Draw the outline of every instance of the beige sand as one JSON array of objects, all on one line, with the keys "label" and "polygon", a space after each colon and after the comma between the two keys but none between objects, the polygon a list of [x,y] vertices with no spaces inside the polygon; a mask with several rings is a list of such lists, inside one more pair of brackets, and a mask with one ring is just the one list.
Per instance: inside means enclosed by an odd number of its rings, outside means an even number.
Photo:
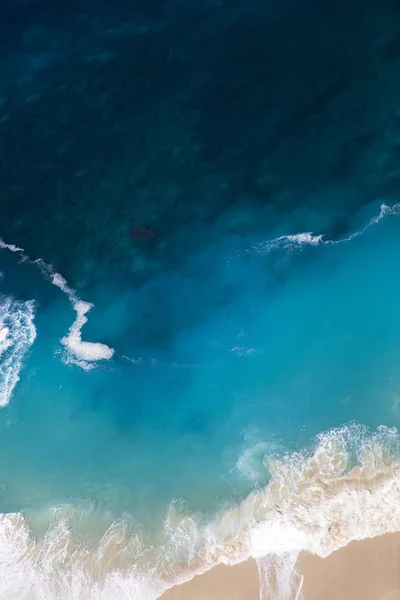
[{"label": "beige sand", "polygon": [[[307,600],[400,600],[400,532],[361,541],[353,542],[346,547],[335,552],[325,559],[305,553],[300,555],[297,565],[297,572],[303,576],[302,599]],[[260,600],[258,570],[255,561],[250,560],[235,567],[219,566],[185,584],[171,589],[162,596],[162,600]],[[272,594],[262,600],[275,600]]]},{"label": "beige sand", "polygon": [[174,587],[161,596],[161,600],[259,600],[259,584],[258,569],[255,561],[251,560],[232,567],[220,565],[212,569],[203,575],[197,576],[187,583]]}]

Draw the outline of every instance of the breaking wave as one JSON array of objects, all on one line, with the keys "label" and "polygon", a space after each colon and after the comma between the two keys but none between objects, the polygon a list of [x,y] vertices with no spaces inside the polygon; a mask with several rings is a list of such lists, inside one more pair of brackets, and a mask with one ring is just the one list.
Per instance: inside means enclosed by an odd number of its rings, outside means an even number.
[{"label": "breaking wave", "polygon": [[34,306],[33,302],[18,302],[6,297],[1,299],[0,310],[0,407],[6,406],[10,400],[14,389],[19,379],[19,375],[26,353],[33,343],[36,337],[36,330],[34,324]]},{"label": "breaking wave", "polygon": [[[372,433],[363,425],[351,424],[317,436],[313,449],[282,455],[276,454],[272,442],[259,440],[254,448],[247,447],[237,462],[237,469],[252,482],[258,483],[260,469],[265,469],[269,483],[254,491],[238,505],[225,507],[212,519],[190,511],[184,503],[176,501],[171,504],[161,532],[142,532],[128,519],[107,522],[106,517],[92,508],[65,506],[51,509],[45,534],[35,535],[31,514],[11,513],[0,515],[0,597],[12,600],[116,600],[155,600],[165,590],[221,563],[234,565],[251,557],[257,560],[264,591],[274,584],[277,599],[297,598],[300,584],[295,569],[298,554],[304,550],[324,557],[353,541],[400,530],[400,436],[396,429],[382,426]],[[33,307],[30,303],[20,304],[7,300],[0,326],[0,350],[2,357],[0,395],[2,406],[8,402],[25,352],[34,339]],[[113,350],[102,344],[81,341],[81,331],[92,305],[79,299],[63,278],[42,261],[30,261],[21,249],[0,242],[0,247],[20,253],[21,259],[37,265],[53,284],[67,295],[77,316],[62,342],[67,351],[67,359],[88,370],[96,360],[112,358]],[[370,220],[365,227],[346,238],[332,241],[310,233],[279,237],[254,250],[261,252],[304,245],[341,244],[360,235],[387,216],[400,214],[400,204],[390,207],[382,205],[379,215]],[[231,351],[243,356],[254,353],[256,349],[237,346]]]},{"label": "breaking wave", "polygon": [[252,247],[252,250],[261,254],[269,253],[273,249],[286,249],[288,250],[305,245],[313,246],[324,245],[335,245],[348,242],[362,235],[373,226],[377,224],[390,215],[400,215],[400,202],[391,206],[382,203],[378,215],[371,218],[365,226],[346,237],[335,240],[326,240],[324,234],[316,235],[311,232],[305,232],[289,235],[283,235],[259,244]]},{"label": "breaking wave", "polygon": [[352,424],[318,436],[314,451],[293,453],[282,457],[267,456],[264,463],[270,474],[270,481],[265,487],[252,493],[239,505],[226,508],[211,521],[198,514],[192,514],[178,501],[171,505],[162,531],[156,539],[149,540],[126,521],[116,521],[108,525],[98,542],[89,541],[90,521],[95,532],[99,530],[100,516],[88,509],[79,513],[78,508],[66,507],[51,510],[51,522],[45,535],[39,538],[31,533],[28,519],[20,513],[0,516],[0,597],[23,600],[38,600],[46,597],[56,600],[97,600],[128,599],[153,600],[174,584],[186,581],[220,563],[235,564],[253,556],[258,562],[260,572],[263,576],[262,588],[267,589],[269,578],[273,576],[278,598],[296,597],[296,588],[299,584],[295,571],[297,556],[302,549],[324,557],[351,541],[400,530],[400,438],[397,430],[381,427],[371,434],[364,426]]}]

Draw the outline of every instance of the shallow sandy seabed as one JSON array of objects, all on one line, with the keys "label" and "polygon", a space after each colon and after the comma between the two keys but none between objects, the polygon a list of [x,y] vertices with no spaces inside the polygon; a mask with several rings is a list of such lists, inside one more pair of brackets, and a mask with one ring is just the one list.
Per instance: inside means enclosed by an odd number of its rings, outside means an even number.
[{"label": "shallow sandy seabed", "polygon": [[[300,599],[307,600],[400,600],[400,533],[391,533],[373,538],[354,542],[324,558],[306,553],[301,553],[296,566],[301,586],[294,591],[292,600]],[[220,565],[182,585],[169,589],[160,600],[259,600],[261,596],[257,563],[252,559],[233,567]],[[263,596],[261,600],[277,600],[273,590]]]}]

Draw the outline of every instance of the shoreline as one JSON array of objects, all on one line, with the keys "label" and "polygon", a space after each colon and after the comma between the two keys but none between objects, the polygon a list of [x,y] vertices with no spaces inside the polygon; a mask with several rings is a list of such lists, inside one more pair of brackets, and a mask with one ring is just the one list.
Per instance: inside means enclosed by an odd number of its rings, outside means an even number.
[{"label": "shoreline", "polygon": [[258,566],[255,560],[251,559],[233,566],[219,565],[201,575],[196,575],[192,580],[173,587],[162,594],[159,600],[318,600],[393,600],[400,600],[400,531],[362,540],[353,541],[324,558],[303,551],[299,554],[295,568],[298,574],[297,580],[290,598],[282,598],[269,586],[260,595],[260,582]]}]

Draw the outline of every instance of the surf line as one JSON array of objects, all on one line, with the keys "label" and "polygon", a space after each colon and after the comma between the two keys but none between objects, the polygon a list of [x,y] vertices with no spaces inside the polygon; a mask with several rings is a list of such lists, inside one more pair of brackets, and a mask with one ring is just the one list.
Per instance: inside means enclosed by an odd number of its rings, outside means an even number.
[{"label": "surf line", "polygon": [[76,314],[76,318],[69,329],[68,334],[60,340],[67,352],[66,362],[75,364],[85,370],[91,370],[95,365],[96,361],[103,360],[108,360],[114,355],[114,350],[103,343],[83,341],[81,332],[82,328],[88,320],[87,314],[94,306],[92,303],[81,300],[73,289],[69,287],[65,277],[54,271],[53,267],[41,259],[32,260],[25,253],[24,249],[12,244],[7,244],[0,237],[0,248],[18,254],[22,262],[26,262],[39,268],[47,280],[53,285],[59,288],[67,297],[72,307]]},{"label": "surf line", "polygon": [[372,226],[377,224],[388,215],[400,215],[400,202],[391,207],[385,204],[381,204],[380,211],[377,216],[371,218],[369,222],[361,229],[351,234],[347,237],[336,240],[324,240],[324,234],[316,235],[311,232],[304,232],[296,234],[284,235],[252,247],[251,250],[264,254],[268,253],[272,250],[281,248],[288,249],[294,246],[313,245],[311,246],[326,245],[336,245],[351,241],[353,239],[362,235]]}]

